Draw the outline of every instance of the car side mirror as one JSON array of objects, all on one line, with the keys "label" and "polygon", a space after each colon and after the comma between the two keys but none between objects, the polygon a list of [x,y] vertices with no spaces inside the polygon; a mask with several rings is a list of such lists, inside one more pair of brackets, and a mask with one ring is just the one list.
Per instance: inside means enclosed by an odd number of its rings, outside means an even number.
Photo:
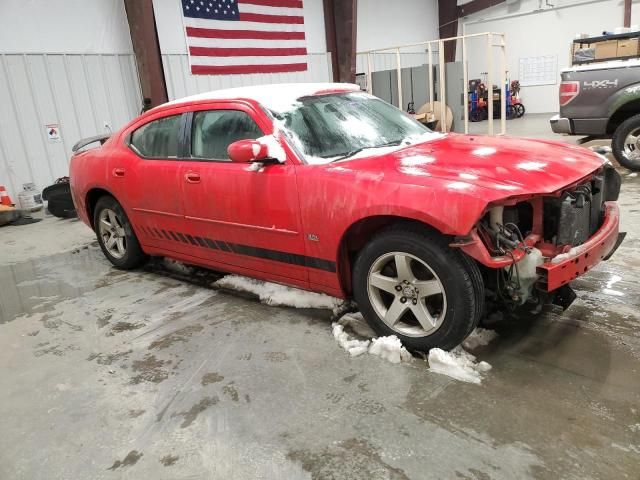
[{"label": "car side mirror", "polygon": [[227,149],[228,156],[234,162],[242,163],[257,162],[263,161],[269,157],[267,145],[255,140],[240,140],[230,144]]}]

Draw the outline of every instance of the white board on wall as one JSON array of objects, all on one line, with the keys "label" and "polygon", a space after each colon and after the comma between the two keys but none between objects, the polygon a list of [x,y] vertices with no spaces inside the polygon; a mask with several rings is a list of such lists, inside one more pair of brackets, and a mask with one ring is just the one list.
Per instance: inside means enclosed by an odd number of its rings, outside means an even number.
[{"label": "white board on wall", "polygon": [[557,81],[558,60],[557,55],[545,55],[547,56],[519,57],[519,81],[521,86],[550,85],[555,85]]}]

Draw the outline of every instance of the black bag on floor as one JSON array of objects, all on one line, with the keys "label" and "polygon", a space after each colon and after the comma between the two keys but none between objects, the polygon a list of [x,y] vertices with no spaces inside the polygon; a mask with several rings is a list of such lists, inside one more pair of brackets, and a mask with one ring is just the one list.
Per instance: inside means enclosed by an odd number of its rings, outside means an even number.
[{"label": "black bag on floor", "polygon": [[71,194],[69,181],[68,177],[63,177],[55,181],[57,182],[52,185],[45,188],[42,193],[43,199],[48,201],[47,208],[52,215],[61,218],[71,218],[77,216]]}]

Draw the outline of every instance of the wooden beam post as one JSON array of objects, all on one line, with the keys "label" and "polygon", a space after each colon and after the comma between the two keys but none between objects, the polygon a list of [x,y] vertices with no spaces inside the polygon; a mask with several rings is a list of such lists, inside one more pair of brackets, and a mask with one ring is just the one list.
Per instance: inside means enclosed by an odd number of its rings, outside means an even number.
[{"label": "wooden beam post", "polygon": [[[459,10],[456,4],[458,2],[447,0],[439,0],[438,3],[439,29],[439,38],[442,39],[457,36],[458,28],[458,14]],[[444,43],[444,58],[446,63],[453,62],[455,61],[457,41],[449,41]]]},{"label": "wooden beam post", "polygon": [[325,29],[327,49],[331,54],[332,60],[333,80],[337,82],[355,82],[356,64],[356,38],[357,0],[324,0]]},{"label": "wooden beam post", "polygon": [[168,99],[162,62],[153,9],[152,0],[124,0],[125,8],[131,36],[143,98],[149,100],[147,107],[153,107],[165,103]]},{"label": "wooden beam post", "polygon": [[632,4],[632,0],[625,0],[624,3],[624,27],[630,27],[631,25],[631,16]]}]

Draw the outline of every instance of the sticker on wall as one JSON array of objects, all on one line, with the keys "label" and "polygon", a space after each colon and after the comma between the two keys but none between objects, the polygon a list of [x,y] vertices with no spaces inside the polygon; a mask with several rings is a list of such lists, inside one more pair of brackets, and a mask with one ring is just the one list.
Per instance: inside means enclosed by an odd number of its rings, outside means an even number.
[{"label": "sticker on wall", "polygon": [[45,130],[47,137],[50,142],[59,142],[61,141],[60,130],[59,124],[47,124],[49,125],[45,125]]}]

